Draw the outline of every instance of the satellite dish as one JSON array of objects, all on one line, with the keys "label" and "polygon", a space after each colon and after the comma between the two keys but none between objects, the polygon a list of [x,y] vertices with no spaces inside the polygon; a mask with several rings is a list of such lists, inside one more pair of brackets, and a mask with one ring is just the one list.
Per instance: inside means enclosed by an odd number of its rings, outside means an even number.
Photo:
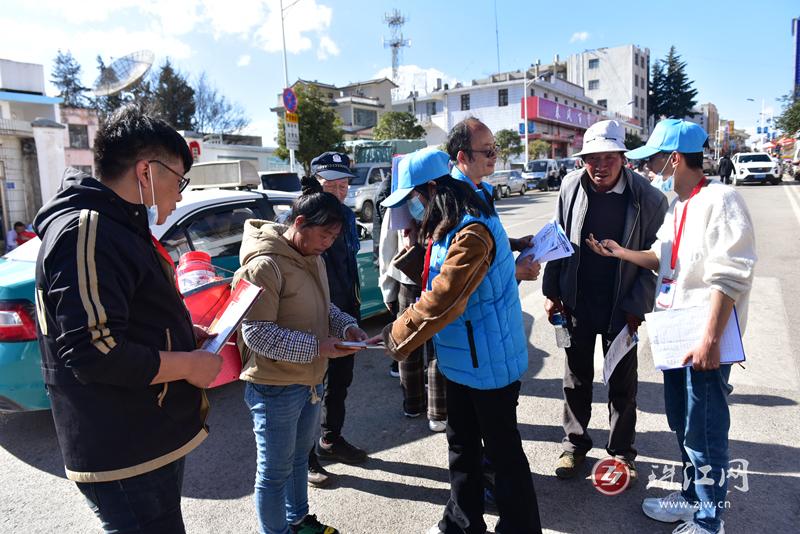
[{"label": "satellite dish", "polygon": [[106,68],[101,73],[97,80],[94,82],[92,90],[96,96],[106,96],[118,93],[128,88],[140,80],[150,70],[155,58],[154,53],[148,50],[142,50],[127,55],[114,61]]}]

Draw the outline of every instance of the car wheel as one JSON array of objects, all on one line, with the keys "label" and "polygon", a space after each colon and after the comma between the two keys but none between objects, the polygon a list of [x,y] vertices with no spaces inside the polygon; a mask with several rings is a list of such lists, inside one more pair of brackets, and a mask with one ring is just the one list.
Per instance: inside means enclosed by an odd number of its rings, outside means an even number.
[{"label": "car wheel", "polygon": [[504,187],[503,190],[503,198],[508,198],[510,195],[510,188],[508,187]]},{"label": "car wheel", "polygon": [[360,215],[360,220],[367,223],[372,222],[374,214],[374,209],[373,205],[371,201],[365,201],[362,207]]},{"label": "car wheel", "polygon": [[528,186],[524,186],[520,189],[519,194],[521,196],[525,195],[527,187]]}]

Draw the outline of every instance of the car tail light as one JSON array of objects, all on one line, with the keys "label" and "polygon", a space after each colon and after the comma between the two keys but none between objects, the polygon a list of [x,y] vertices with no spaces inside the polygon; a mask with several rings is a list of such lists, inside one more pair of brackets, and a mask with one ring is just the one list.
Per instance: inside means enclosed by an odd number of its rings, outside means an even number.
[{"label": "car tail light", "polygon": [[29,341],[35,340],[37,336],[34,305],[30,302],[26,300],[0,300],[0,342],[6,342]]}]

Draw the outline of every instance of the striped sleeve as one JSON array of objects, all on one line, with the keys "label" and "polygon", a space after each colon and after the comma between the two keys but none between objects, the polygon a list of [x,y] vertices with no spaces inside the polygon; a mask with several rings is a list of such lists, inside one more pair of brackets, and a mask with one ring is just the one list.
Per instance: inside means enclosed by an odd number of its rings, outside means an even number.
[{"label": "striped sleeve", "polygon": [[80,212],[76,226],[62,232],[46,252],[45,265],[45,284],[42,288],[57,330],[58,356],[82,383],[103,383],[135,388],[148,385],[158,372],[160,364],[158,341],[152,346],[145,346],[126,339],[131,303],[137,291],[147,289],[138,287],[143,270],[148,268],[146,259],[138,247],[132,246],[129,232],[95,211],[85,209]]}]

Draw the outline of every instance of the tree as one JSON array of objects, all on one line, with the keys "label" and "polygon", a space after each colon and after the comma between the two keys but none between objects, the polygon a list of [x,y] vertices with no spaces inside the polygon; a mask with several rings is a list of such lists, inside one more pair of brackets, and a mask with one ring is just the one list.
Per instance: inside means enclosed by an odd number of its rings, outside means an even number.
[{"label": "tree", "polygon": [[692,117],[697,114],[693,109],[696,103],[697,90],[692,88],[693,82],[689,80],[685,71],[686,63],[680,60],[680,56],[673,45],[664,60],[660,60],[664,78],[656,81],[657,70],[654,64],[652,89],[653,93],[653,102],[655,110],[651,114],[657,113],[656,118],[661,116],[672,118]]},{"label": "tree", "polygon": [[192,130],[192,119],[195,113],[194,91],[182,74],[174,69],[168,57],[160,70],[152,93],[153,103],[153,113],[178,130]]},{"label": "tree", "polygon": [[663,106],[662,100],[662,96],[664,92],[664,68],[661,60],[656,60],[653,64],[649,90],[648,95],[648,116],[655,117],[656,121],[662,116],[661,110]]},{"label": "tree", "polygon": [[192,123],[194,130],[205,133],[238,133],[248,126],[250,122],[243,109],[237,104],[229,102],[208,80],[205,71],[198,78],[194,88],[194,96],[195,110]]},{"label": "tree", "polygon": [[549,157],[551,149],[551,146],[549,142],[537,139],[529,142],[528,151],[529,157],[536,159]]},{"label": "tree", "polygon": [[624,143],[627,149],[630,150],[643,146],[645,143],[639,135],[634,133],[626,133]]},{"label": "tree", "polygon": [[800,130],[800,99],[795,100],[791,98],[791,95],[787,95],[782,98],[784,104],[784,108],[780,116],[775,119],[775,127],[781,130],[791,136],[795,136]]},{"label": "tree", "polygon": [[83,86],[80,79],[81,67],[68,49],[65,54],[59,49],[55,59],[50,81],[59,89],[59,95],[64,101],[62,105],[65,107],[82,108],[90,107],[91,103],[90,99],[86,94],[90,89]]},{"label": "tree", "polygon": [[375,140],[400,139],[419,139],[425,136],[425,131],[423,127],[417,123],[416,118],[411,113],[405,112],[390,111],[382,115],[373,131]]},{"label": "tree", "polygon": [[[310,165],[313,158],[324,152],[334,150],[341,150],[343,142],[343,135],[340,118],[333,108],[322,97],[318,89],[313,86],[304,86],[299,84],[295,89],[298,100],[297,114],[299,122],[300,144],[299,150],[295,151],[297,159],[303,166],[306,175],[311,175]],[[278,148],[274,154],[286,161],[290,155],[285,143],[284,120],[280,118],[278,128]]]},{"label": "tree", "polygon": [[503,166],[507,167],[509,159],[514,156],[517,156],[523,152],[524,148],[521,144],[520,136],[517,132],[511,129],[504,129],[498,131],[495,136],[495,140],[498,150],[498,156],[503,162]]}]

